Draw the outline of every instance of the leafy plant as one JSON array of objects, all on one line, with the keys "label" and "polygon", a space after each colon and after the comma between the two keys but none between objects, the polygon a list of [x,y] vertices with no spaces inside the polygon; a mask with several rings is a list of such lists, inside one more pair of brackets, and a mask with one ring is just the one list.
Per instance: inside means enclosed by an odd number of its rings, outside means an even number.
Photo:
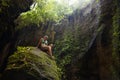
[{"label": "leafy plant", "polygon": [[68,14],[72,13],[72,10],[67,5],[58,3],[56,0],[35,0],[35,1],[31,6],[31,10],[27,12],[22,13],[15,21],[18,25],[18,29],[19,28],[26,26],[29,26],[31,24],[37,24],[39,26],[40,23],[45,23],[43,24],[47,23],[47,21],[59,22],[62,18],[63,19],[66,14]]}]

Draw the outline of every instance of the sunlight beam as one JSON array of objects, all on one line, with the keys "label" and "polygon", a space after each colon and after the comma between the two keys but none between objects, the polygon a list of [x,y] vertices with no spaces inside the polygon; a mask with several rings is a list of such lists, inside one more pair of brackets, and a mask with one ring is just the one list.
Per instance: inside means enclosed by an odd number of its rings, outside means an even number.
[{"label": "sunlight beam", "polygon": [[75,9],[82,8],[83,8],[88,5],[88,4],[92,2],[92,0],[56,0],[56,2],[63,5],[67,5],[75,10]]}]

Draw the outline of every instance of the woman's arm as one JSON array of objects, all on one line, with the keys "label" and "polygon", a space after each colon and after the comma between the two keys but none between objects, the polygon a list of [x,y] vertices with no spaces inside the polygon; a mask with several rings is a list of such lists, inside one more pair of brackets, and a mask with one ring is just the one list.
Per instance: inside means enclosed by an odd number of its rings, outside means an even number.
[{"label": "woman's arm", "polygon": [[38,48],[41,43],[41,38],[40,38],[38,43],[37,46]]}]

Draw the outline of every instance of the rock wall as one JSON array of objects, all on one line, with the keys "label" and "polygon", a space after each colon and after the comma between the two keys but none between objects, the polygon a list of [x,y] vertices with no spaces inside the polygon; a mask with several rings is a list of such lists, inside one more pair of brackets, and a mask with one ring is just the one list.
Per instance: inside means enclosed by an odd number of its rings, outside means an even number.
[{"label": "rock wall", "polygon": [[[118,21],[120,20],[117,18],[115,19],[114,15],[115,17],[116,13],[117,15],[116,17],[120,16],[117,13],[119,12],[119,8],[118,5],[120,5],[115,3],[119,3],[119,1],[105,0],[100,0],[100,4],[99,12],[100,10],[99,18],[96,19],[99,19],[98,26],[100,28],[96,29],[99,31],[96,34],[95,38],[93,38],[90,42],[88,49],[88,50],[83,56],[80,52],[72,61],[72,63],[67,66],[67,68],[66,72],[67,76],[73,75],[70,77],[68,77],[68,80],[119,80],[119,74],[120,72],[118,68],[120,68],[119,63],[120,63],[119,59],[120,59],[118,45],[119,45],[119,41],[117,37],[117,40],[115,37],[114,33],[117,31],[115,31],[116,27],[119,29],[118,27],[119,25],[120,27],[119,22],[116,22],[113,24],[113,22],[117,20]],[[88,19],[87,24],[91,25],[92,21],[90,24]],[[115,48],[115,44],[118,43],[117,48]],[[117,25],[118,26],[114,26],[116,23]],[[114,54],[114,50],[116,51]],[[113,21],[113,16],[114,18],[114,20]],[[88,29],[87,32],[89,33]],[[93,19],[92,16],[91,19]],[[92,22],[95,23],[95,21]],[[117,41],[112,41],[115,40]],[[97,5],[96,3],[95,5]],[[87,17],[89,17],[88,15]],[[81,24],[83,24],[82,22]],[[85,26],[84,28],[86,28]],[[91,27],[90,29],[92,29]],[[85,34],[84,36],[86,36]],[[119,36],[118,34],[117,36]],[[116,64],[116,68],[115,66]],[[84,23],[84,20],[83,21]]]},{"label": "rock wall", "polygon": [[[71,38],[76,39],[72,42],[74,43],[70,46],[78,48],[77,50],[73,52],[71,50],[67,55],[72,54],[72,59],[70,63],[65,65],[65,69],[66,79],[69,80],[98,80],[100,79],[99,76],[98,68],[99,66],[97,61],[98,59],[96,54],[91,53],[91,54],[87,54],[87,52],[89,53],[89,49],[93,46],[93,42],[94,44],[96,38],[103,29],[104,27],[99,25],[101,12],[100,5],[101,7],[100,3],[95,0],[93,0],[90,4],[83,9],[81,10],[76,10],[76,11],[73,15],[69,16],[68,22],[67,26],[62,27],[64,28],[65,27],[63,35],[63,39],[67,37],[64,35],[70,34],[72,36],[73,34],[73,37]],[[63,56],[68,56],[64,54]],[[73,45],[76,44],[77,46]],[[58,55],[60,56],[63,54]],[[61,59],[64,57],[59,58]],[[88,57],[89,55],[90,57],[90,58]]]},{"label": "rock wall", "polygon": [[15,26],[14,21],[20,14],[22,12],[29,10],[30,5],[32,4],[33,0],[21,0],[23,1],[17,0],[0,0],[0,72],[5,69],[2,68],[6,67],[4,65],[6,64],[6,60],[7,58],[10,54],[11,53],[13,52],[16,39],[15,32]]},{"label": "rock wall", "polygon": [[[96,1],[93,0],[93,2],[83,9],[81,10],[75,10],[77,11],[72,14],[74,15],[69,16],[68,19],[63,20],[63,22],[55,29],[60,31],[58,31],[59,35],[57,36],[62,35],[62,39],[58,40],[61,42],[59,44],[63,44],[57,49],[60,53],[61,54],[57,55],[60,62],[57,63],[61,63],[63,60],[63,63],[65,63],[64,67],[65,69],[66,79],[71,80],[119,80],[119,74],[120,72],[118,68],[120,67],[119,64],[120,63],[119,58],[120,60],[119,51],[119,38],[118,40],[119,34],[119,9],[119,2],[118,0],[114,1],[110,0],[102,0]],[[65,61],[64,57],[67,56],[69,56],[70,53],[72,55],[72,59],[68,64],[66,60],[66,64],[64,61]],[[71,45],[73,47],[69,47],[67,50],[66,47],[67,45]],[[72,38],[66,37],[66,35],[70,36],[74,36]],[[66,39],[69,40],[64,43],[62,42]],[[74,41],[70,41],[70,43],[68,42],[70,39],[74,39]],[[79,49],[77,49],[73,48],[75,47]],[[57,47],[58,45],[58,44],[56,45]],[[76,43],[77,45],[77,46],[75,45]],[[61,31],[61,35],[60,33]]]}]

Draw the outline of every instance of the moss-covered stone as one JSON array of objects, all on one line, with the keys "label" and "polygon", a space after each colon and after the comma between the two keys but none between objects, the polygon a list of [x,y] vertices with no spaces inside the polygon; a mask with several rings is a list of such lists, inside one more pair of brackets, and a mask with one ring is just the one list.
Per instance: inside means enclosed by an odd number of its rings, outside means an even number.
[{"label": "moss-covered stone", "polygon": [[114,13],[115,11],[113,18],[113,25],[112,23],[113,27],[113,31],[112,38],[113,36],[112,40],[113,52],[112,53],[113,65],[111,65],[111,69],[110,67],[113,77],[112,76],[113,80],[119,80],[120,78],[120,73],[119,75],[120,71],[120,68],[119,70],[120,66],[120,54],[119,56],[120,48],[120,39],[119,41],[120,37],[120,16],[119,12],[120,14],[120,9],[119,5],[120,5],[118,0],[116,0],[114,1],[115,7],[116,7]]},{"label": "moss-covered stone", "polygon": [[2,80],[60,80],[60,74],[59,70],[60,71],[56,64],[57,63],[48,56],[50,55],[48,55],[44,52],[40,51],[38,48],[32,47],[18,47],[18,49],[13,55],[9,57],[8,64],[6,70],[5,69],[4,73],[2,77]]}]

